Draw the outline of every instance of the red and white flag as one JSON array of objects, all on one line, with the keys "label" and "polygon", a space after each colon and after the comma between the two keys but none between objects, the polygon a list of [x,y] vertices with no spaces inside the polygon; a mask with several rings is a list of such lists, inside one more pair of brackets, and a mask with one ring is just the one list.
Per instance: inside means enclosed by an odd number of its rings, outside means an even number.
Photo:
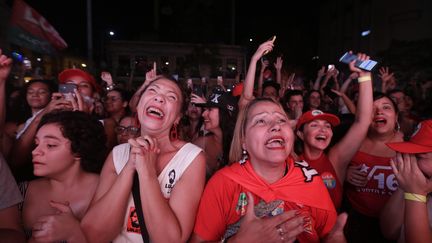
[{"label": "red and white flag", "polygon": [[57,50],[61,50],[66,48],[67,44],[62,38],[52,25],[41,15],[31,7],[22,0],[14,0],[14,6],[13,4],[11,23],[11,27],[18,28],[30,34],[34,37],[41,41],[46,41]]}]

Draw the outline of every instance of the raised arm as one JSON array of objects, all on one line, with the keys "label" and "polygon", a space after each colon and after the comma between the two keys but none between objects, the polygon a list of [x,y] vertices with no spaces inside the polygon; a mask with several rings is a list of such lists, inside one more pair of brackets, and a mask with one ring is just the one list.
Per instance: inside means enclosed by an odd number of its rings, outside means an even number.
[{"label": "raised arm", "polygon": [[333,89],[331,89],[332,92],[338,95],[340,99],[347,107],[349,111],[353,114],[357,113],[356,112],[356,107],[355,105],[349,97],[344,93],[340,91]]},{"label": "raised arm", "polygon": [[[367,133],[372,117],[373,108],[372,85],[371,73],[363,71],[361,69],[354,67],[354,61],[349,64],[349,65],[352,72],[357,72],[359,75],[359,97],[357,106],[355,119],[347,133],[341,140],[341,141],[332,147],[329,152],[329,158],[332,163],[338,177],[340,181],[345,181],[345,172],[350,161],[361,145]],[[358,59],[363,60],[368,60],[370,56],[360,53],[358,55]]]},{"label": "raised arm", "polygon": [[396,86],[396,80],[394,76],[394,73],[390,72],[388,67],[381,67],[379,70],[379,77],[380,77],[382,82],[381,85],[381,92],[385,93],[395,88]]},{"label": "raised arm", "polygon": [[324,77],[326,73],[325,72],[325,66],[323,66],[318,70],[317,75],[317,77],[315,81],[313,86],[313,90],[319,90],[320,86],[320,84],[322,77]]},{"label": "raised arm", "polygon": [[261,67],[258,79],[258,86],[257,90],[258,96],[261,96],[263,91],[262,86],[263,88],[264,77],[264,73],[266,69],[269,65],[269,61],[267,60],[263,60],[263,58],[261,58]]},{"label": "raised arm", "polygon": [[282,75],[281,73],[283,65],[283,60],[281,56],[278,56],[275,63],[274,64],[276,71],[276,82],[280,85],[282,85],[281,80],[281,75]]},{"label": "raised arm", "polygon": [[133,176],[135,172],[135,168],[129,160],[119,175],[116,173],[113,161],[112,153],[111,152],[106,160],[100,176],[100,180],[94,197],[89,208],[81,222],[81,227],[86,237],[89,242],[109,242],[115,238],[120,232],[123,224],[129,196],[131,192]]},{"label": "raised arm", "polygon": [[[432,229],[430,228],[430,224],[428,216],[429,214],[427,206],[427,195],[432,192],[432,180],[426,177],[419,167],[415,154],[403,154],[397,153],[395,161],[391,161],[392,168],[398,182],[400,188],[404,191],[405,207],[404,216],[405,238],[405,242],[422,242],[420,243],[432,242]],[[398,214],[403,214],[403,212],[399,210]],[[421,159],[428,160],[423,158]]]},{"label": "raised arm", "polygon": [[252,57],[247,72],[244,83],[244,88],[243,86],[242,94],[239,101],[239,107],[242,108],[246,106],[246,104],[247,104],[255,98],[253,94],[254,85],[256,69],[256,65],[258,61],[263,56],[266,51],[269,51],[273,49],[273,41],[270,40],[265,42],[260,45]]},{"label": "raised arm", "polygon": [[344,82],[341,87],[340,92],[345,93],[346,93],[352,81],[352,80],[356,80],[358,77],[358,73],[356,72],[352,72],[349,76]]},{"label": "raised arm", "polygon": [[129,103],[129,107],[132,114],[136,113],[136,108],[139,102],[141,94],[142,94],[143,90],[147,87],[148,83],[156,77],[156,64],[154,61],[153,66],[153,68],[149,71],[146,74],[146,78],[144,82],[143,83],[134,94],[130,100]]}]

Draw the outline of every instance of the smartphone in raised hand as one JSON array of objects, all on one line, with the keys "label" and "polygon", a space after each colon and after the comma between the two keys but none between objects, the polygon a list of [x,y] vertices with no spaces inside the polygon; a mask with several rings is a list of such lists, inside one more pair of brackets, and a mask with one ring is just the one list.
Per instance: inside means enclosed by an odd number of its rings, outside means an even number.
[{"label": "smartphone in raised hand", "polygon": [[339,59],[340,62],[348,64],[353,61],[355,60],[355,62],[354,66],[358,68],[362,69],[366,71],[372,71],[372,70],[377,64],[377,62],[373,60],[368,60],[362,61],[357,59],[357,55],[347,52]]},{"label": "smartphone in raised hand", "polygon": [[[274,42],[276,39],[276,35],[273,36],[268,40],[271,41],[274,43]],[[266,55],[269,51],[266,50],[263,54],[264,55]]]}]

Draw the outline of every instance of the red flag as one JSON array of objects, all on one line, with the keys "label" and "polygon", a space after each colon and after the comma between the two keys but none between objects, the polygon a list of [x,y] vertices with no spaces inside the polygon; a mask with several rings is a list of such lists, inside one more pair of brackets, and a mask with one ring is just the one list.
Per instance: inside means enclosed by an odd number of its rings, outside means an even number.
[{"label": "red flag", "polygon": [[61,50],[67,47],[67,43],[63,40],[59,34],[49,22],[41,15],[22,0],[15,0],[13,6],[11,24],[19,27],[20,28],[41,39],[47,40],[50,44],[56,48],[56,49]]}]

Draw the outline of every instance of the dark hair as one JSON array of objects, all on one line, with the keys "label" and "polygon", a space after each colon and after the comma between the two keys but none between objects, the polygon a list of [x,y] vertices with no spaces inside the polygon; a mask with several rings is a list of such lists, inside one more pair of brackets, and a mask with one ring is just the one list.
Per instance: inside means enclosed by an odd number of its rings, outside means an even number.
[{"label": "dark hair", "polygon": [[38,130],[43,126],[49,124],[59,124],[63,136],[71,142],[71,147],[72,153],[77,153],[81,160],[80,162],[83,170],[88,172],[99,173],[102,167],[108,151],[106,144],[107,139],[105,133],[102,123],[100,121],[88,114],[80,111],[66,111],[57,111],[48,113],[43,116],[38,126]]},{"label": "dark hair", "polygon": [[373,95],[373,101],[375,101],[382,98],[386,98],[390,100],[392,104],[396,114],[400,113],[399,112],[397,105],[393,99],[388,95],[384,93],[380,92],[374,92]]},{"label": "dark hair", "polygon": [[131,98],[132,97],[130,92],[124,89],[119,87],[116,87],[111,90],[107,91],[105,94],[105,96],[110,93],[110,92],[115,91],[119,93],[122,100],[122,101],[126,101],[129,102]]},{"label": "dark hair", "polygon": [[285,111],[288,112],[290,111],[286,103],[289,102],[291,97],[299,95],[303,97],[303,92],[300,90],[287,90],[282,98],[280,102]]},{"label": "dark hair", "polygon": [[[15,121],[19,123],[23,123],[29,118],[32,116],[32,110],[28,103],[26,98],[27,96],[27,91],[31,84],[36,83],[41,83],[45,84],[48,88],[50,100],[51,98],[51,94],[58,91],[58,86],[53,80],[43,79],[32,79],[21,87],[19,93],[19,97],[18,99],[19,103],[15,104],[15,107],[10,107],[10,110],[7,111],[8,121]],[[6,98],[9,99],[9,96]]]},{"label": "dark hair", "polygon": [[262,95],[264,94],[264,90],[268,87],[272,87],[276,90],[276,94],[278,94],[280,89],[280,84],[275,81],[267,81],[263,82],[262,88],[262,92],[261,96]]},{"label": "dark hair", "polygon": [[238,112],[237,111],[231,112],[226,109],[219,109],[219,125],[222,131],[222,143],[223,155],[220,167],[222,168],[224,166],[229,163],[229,156],[231,144],[237,119]]},{"label": "dark hair", "polygon": [[24,91],[23,89],[24,94],[30,86],[31,84],[39,82],[39,83],[43,83],[43,84],[47,85],[50,93],[51,94],[58,91],[58,85],[54,80],[46,79],[32,79],[23,86]]},{"label": "dark hair", "polygon": [[[107,91],[104,96],[106,97],[108,94],[114,91],[118,92],[120,95],[122,103],[126,101],[129,105],[129,102],[132,96],[130,92],[124,89],[119,87],[116,87],[111,90]],[[131,115],[131,112],[128,104],[124,109],[125,109],[125,116]]]},{"label": "dark hair", "polygon": [[316,90],[315,89],[311,90],[307,91],[307,92],[304,96],[304,107],[303,111],[307,111],[310,110],[310,103],[309,99],[312,94],[316,92],[317,93],[319,94],[321,100],[321,94],[319,90]]}]

